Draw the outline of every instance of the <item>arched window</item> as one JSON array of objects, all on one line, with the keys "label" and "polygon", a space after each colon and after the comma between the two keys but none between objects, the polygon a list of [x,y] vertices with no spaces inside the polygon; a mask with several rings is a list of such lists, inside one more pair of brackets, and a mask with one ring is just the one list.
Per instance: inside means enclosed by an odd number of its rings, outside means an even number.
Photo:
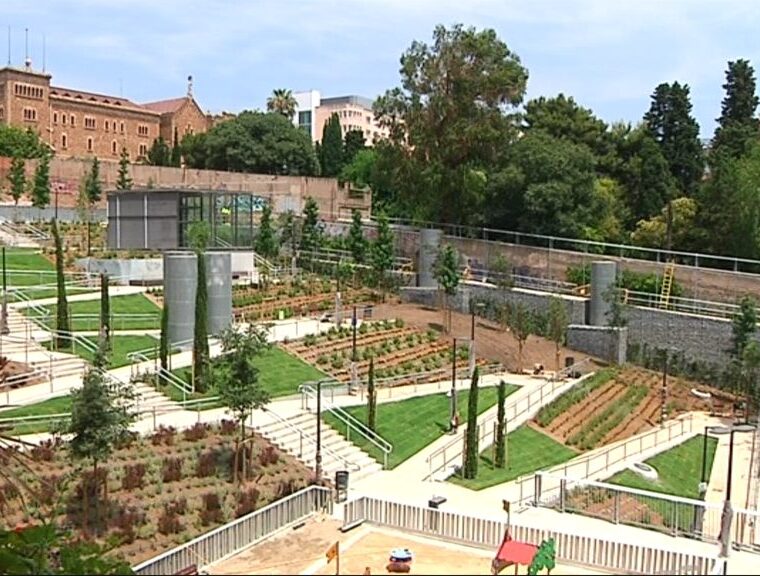
[{"label": "arched window", "polygon": [[62,134],[61,139],[61,145],[62,149],[66,149],[68,144],[67,134]]}]

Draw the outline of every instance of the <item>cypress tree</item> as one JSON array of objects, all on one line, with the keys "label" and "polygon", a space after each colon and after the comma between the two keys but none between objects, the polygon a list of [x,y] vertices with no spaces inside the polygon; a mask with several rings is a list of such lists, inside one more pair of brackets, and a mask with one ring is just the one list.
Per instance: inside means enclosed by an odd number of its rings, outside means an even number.
[{"label": "cypress tree", "polygon": [[716,156],[720,153],[726,154],[730,157],[737,158],[747,152],[750,143],[758,138],[758,121],[755,117],[758,101],[754,69],[748,60],[740,59],[736,61],[729,61],[726,73],[726,82],[723,86],[726,94],[722,102],[721,116],[717,119],[718,125],[715,131],[711,154]]},{"label": "cypress tree", "polygon": [[[54,240],[56,257],[57,295],[56,328],[56,332],[69,334],[71,331],[68,309],[64,272],[64,258],[62,242],[58,229],[56,219],[51,219],[51,229]],[[69,342],[68,340],[59,334],[57,338],[57,348],[66,348]]]},{"label": "cypress tree", "polygon": [[12,159],[8,177],[10,185],[10,193],[16,206],[21,198],[25,193],[27,184],[25,170],[25,161],[22,157],[14,155]]},{"label": "cypress tree", "polygon": [[259,226],[259,230],[255,242],[255,249],[263,258],[272,259],[277,257],[279,252],[279,245],[274,230],[272,220],[272,209],[270,203],[265,203],[263,207]]},{"label": "cypress tree", "polygon": [[100,274],[101,298],[101,312],[100,316],[101,328],[101,338],[105,343],[104,349],[110,350],[111,344],[110,317],[109,281],[108,275],[104,274]]},{"label": "cypress tree", "polygon": [[210,231],[206,222],[199,222],[192,225],[189,230],[190,242],[196,254],[197,270],[197,283],[195,309],[195,318],[193,352],[193,383],[196,390],[203,393],[206,389],[209,356],[207,311],[208,305],[206,278],[206,270],[204,252],[209,240]]},{"label": "cypress tree", "polygon": [[32,205],[37,208],[45,208],[50,202],[49,155],[44,153],[39,159],[34,175],[32,194]]},{"label": "cypress tree", "polygon": [[354,262],[358,264],[365,264],[368,246],[368,242],[364,235],[362,226],[361,213],[355,208],[352,213],[352,222],[349,230],[348,239],[349,250],[351,251]]},{"label": "cypress tree", "polygon": [[374,358],[370,356],[367,391],[368,397],[367,399],[368,403],[368,419],[367,417],[368,426],[372,431],[376,431],[376,418],[377,402],[375,385],[374,380]]},{"label": "cypress tree", "polygon": [[478,445],[479,441],[478,436],[477,420],[478,414],[478,386],[479,370],[476,366],[472,376],[468,402],[468,407],[465,451],[464,472],[464,478],[469,479],[477,478],[479,453]]},{"label": "cypress tree", "polygon": [[506,414],[505,410],[506,392],[506,384],[504,380],[500,380],[498,388],[498,406],[497,419],[496,442],[495,467],[500,468],[504,468],[506,464]]},{"label": "cypress tree", "polygon": [[129,174],[130,163],[129,162],[129,155],[126,147],[123,147],[121,151],[119,162],[119,167],[117,175],[116,188],[118,190],[131,190],[133,182]]},{"label": "cypress tree", "polygon": [[320,150],[321,176],[336,177],[341,171],[344,163],[343,159],[344,155],[342,131],[339,118],[337,113],[333,113],[329,119],[325,122]]},{"label": "cypress tree", "polygon": [[160,347],[159,352],[160,364],[163,369],[168,370],[169,341],[168,332],[168,326],[169,314],[168,303],[164,300],[162,311],[161,320]]}]

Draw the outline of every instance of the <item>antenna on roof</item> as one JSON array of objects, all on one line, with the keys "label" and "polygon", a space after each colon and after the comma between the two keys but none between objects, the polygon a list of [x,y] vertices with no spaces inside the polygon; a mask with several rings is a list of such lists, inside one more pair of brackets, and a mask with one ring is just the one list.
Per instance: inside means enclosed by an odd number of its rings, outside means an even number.
[{"label": "antenna on roof", "polygon": [[28,71],[32,70],[31,69],[31,60],[29,56],[28,33],[28,28],[25,28],[25,69]]},{"label": "antenna on roof", "polygon": [[188,83],[187,90],[187,96],[191,98],[192,98],[193,84],[193,79],[192,75],[189,75],[187,79]]},{"label": "antenna on roof", "polygon": [[7,65],[10,66],[11,64],[11,26],[8,26],[8,54]]},{"label": "antenna on roof", "polygon": [[119,96],[122,97],[123,97],[123,80],[120,76],[119,81]]},{"label": "antenna on roof", "polygon": [[45,73],[46,69],[46,37],[43,33],[42,42],[42,72]]}]

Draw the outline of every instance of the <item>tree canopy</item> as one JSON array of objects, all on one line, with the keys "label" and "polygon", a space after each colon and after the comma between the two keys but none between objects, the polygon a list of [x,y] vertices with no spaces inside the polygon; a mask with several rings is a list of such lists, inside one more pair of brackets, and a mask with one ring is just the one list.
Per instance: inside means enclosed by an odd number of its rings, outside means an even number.
[{"label": "tree canopy", "polygon": [[294,116],[297,108],[297,102],[290,89],[274,89],[271,96],[266,101],[267,111],[280,114],[289,119]]},{"label": "tree canopy", "polygon": [[321,175],[329,177],[334,177],[338,176],[342,169],[344,164],[344,147],[341,126],[339,117],[337,113],[333,113],[326,121],[319,151],[321,170]]}]

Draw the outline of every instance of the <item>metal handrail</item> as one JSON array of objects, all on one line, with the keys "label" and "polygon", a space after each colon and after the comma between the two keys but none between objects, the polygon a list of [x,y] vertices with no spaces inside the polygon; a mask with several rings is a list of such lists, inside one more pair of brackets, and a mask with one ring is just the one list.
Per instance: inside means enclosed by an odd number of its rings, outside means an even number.
[{"label": "metal handrail", "polygon": [[[168,383],[179,389],[183,394],[183,401],[187,401],[185,395],[195,392],[191,385],[172,372],[159,365],[155,369],[155,373],[158,377],[163,379]],[[148,363],[156,359],[151,359],[138,352],[131,352],[127,354],[127,358],[132,362],[133,366],[137,363]]]},{"label": "metal handrail", "polygon": [[[290,430],[298,433],[300,437],[306,439],[316,447],[318,445],[316,439],[307,432],[297,427],[288,420],[272,410],[271,408],[265,406],[261,409],[268,414],[273,416],[276,421],[285,425]],[[321,450],[354,471],[360,470],[361,466],[336,453],[322,443]]]},{"label": "metal handrail", "polygon": [[[352,428],[376,447],[383,452],[384,465],[384,469],[388,469],[388,456],[393,449],[392,445],[378,434],[370,429],[358,420],[339,407],[333,404],[329,399],[323,398],[327,405],[327,410],[334,415],[347,426],[347,440]],[[299,385],[299,390],[304,396],[315,398],[317,397],[317,391],[311,386],[307,384]]]}]

